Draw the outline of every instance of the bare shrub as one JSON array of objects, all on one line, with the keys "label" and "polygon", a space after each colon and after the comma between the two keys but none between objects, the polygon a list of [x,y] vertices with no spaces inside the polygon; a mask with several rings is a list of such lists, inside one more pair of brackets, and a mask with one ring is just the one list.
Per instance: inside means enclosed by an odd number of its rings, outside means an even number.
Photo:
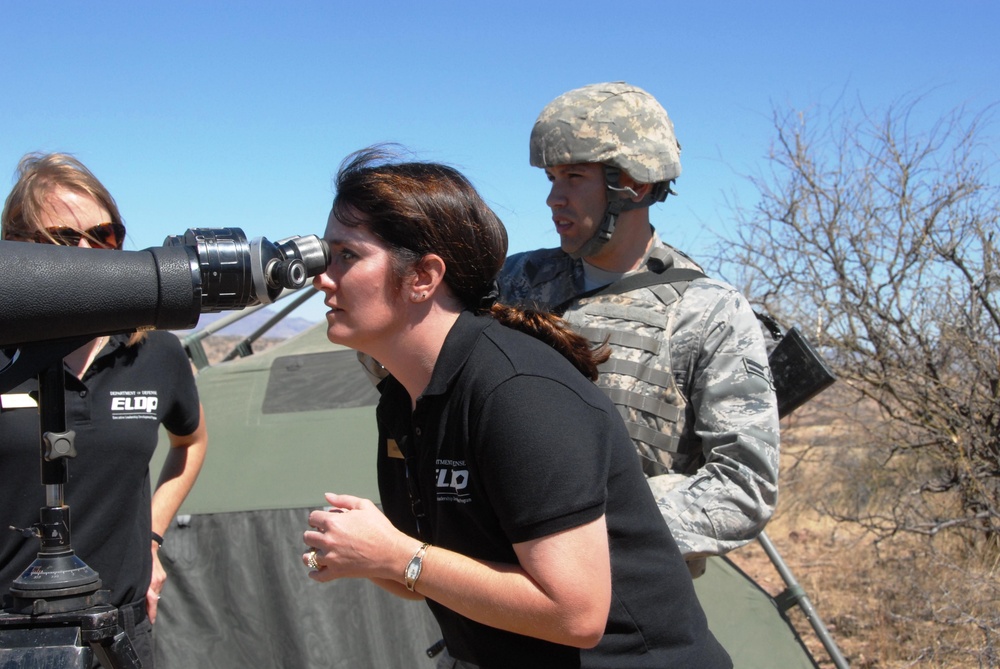
[{"label": "bare shrub", "polygon": [[[803,539],[801,530],[781,530],[806,516],[864,533],[841,532],[842,543],[821,549],[822,560],[803,554],[801,581],[856,667],[1000,667],[1000,573],[1000,252],[997,245],[1000,193],[990,181],[998,166],[988,135],[992,108],[973,114],[960,107],[921,126],[923,97],[902,99],[880,114],[840,103],[829,111],[774,111],[775,138],[765,172],[749,177],[760,199],[750,208],[734,206],[737,224],[714,264],[756,304],[787,326],[797,325],[817,345],[840,379],[819,410],[811,403],[784,421],[780,514],[768,531],[783,554]],[[849,551],[839,560],[830,550]]]},{"label": "bare shrub", "polygon": [[750,177],[761,198],[753,209],[736,208],[739,224],[725,248],[726,267],[737,267],[735,282],[769,313],[810,333],[844,383],[860,398],[872,402],[877,415],[860,447],[869,463],[860,466],[878,478],[854,482],[854,504],[841,511],[883,537],[902,531],[932,536],[947,529],[973,544],[1000,541],[1000,290],[1000,254],[996,238],[1000,216],[998,189],[987,181],[997,162],[983,136],[990,116],[958,109],[922,128],[915,127],[920,98],[898,102],[881,116],[839,107],[827,115],[774,112],[775,139],[765,175]]}]

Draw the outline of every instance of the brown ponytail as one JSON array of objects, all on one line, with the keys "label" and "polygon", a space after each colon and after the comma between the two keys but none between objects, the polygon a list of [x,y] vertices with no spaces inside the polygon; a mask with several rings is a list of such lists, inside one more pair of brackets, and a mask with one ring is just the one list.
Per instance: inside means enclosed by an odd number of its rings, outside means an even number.
[{"label": "brown ponytail", "polygon": [[498,292],[496,281],[507,251],[507,234],[502,222],[482,199],[470,182],[454,168],[435,163],[399,161],[389,145],[378,145],[356,152],[345,159],[337,175],[333,212],[341,223],[348,226],[365,226],[386,245],[393,260],[393,269],[398,281],[424,254],[435,253],[444,260],[447,270],[443,281],[465,309],[482,314],[489,313],[502,324],[530,335],[554,347],[589,379],[597,381],[597,366],[607,360],[611,353],[604,346],[592,351],[588,340],[570,330],[560,318],[545,313],[508,307],[495,302]]},{"label": "brown ponytail", "polygon": [[490,315],[503,325],[525,333],[549,345],[564,356],[583,374],[592,381],[596,381],[598,377],[598,366],[610,358],[610,350],[603,344],[597,348],[591,348],[590,343],[587,339],[571,330],[563,319],[548,313],[528,309],[524,310],[496,303],[490,308]]}]

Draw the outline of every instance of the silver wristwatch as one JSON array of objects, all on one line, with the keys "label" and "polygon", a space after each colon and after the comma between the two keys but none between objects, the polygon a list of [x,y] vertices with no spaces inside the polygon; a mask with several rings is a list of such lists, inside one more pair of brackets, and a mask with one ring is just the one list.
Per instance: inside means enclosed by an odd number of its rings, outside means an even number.
[{"label": "silver wristwatch", "polygon": [[405,567],[404,572],[404,582],[406,587],[409,591],[413,591],[416,583],[420,576],[422,569],[422,562],[429,544],[423,543]]}]

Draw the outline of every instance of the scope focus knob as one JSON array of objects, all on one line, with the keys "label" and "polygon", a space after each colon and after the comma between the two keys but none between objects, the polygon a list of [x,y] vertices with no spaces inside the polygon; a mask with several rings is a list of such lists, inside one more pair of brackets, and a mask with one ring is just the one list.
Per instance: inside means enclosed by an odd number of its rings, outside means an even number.
[{"label": "scope focus knob", "polygon": [[269,283],[275,286],[291,289],[297,289],[303,287],[306,283],[308,279],[308,275],[305,264],[300,258],[291,258],[283,261],[276,261],[271,264],[270,270]]}]

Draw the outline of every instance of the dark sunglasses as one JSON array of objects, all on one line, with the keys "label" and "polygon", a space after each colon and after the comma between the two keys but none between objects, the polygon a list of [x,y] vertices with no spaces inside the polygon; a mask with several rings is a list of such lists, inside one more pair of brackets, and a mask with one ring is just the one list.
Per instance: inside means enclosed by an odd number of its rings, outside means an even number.
[{"label": "dark sunglasses", "polygon": [[109,249],[121,249],[125,238],[126,230],[123,224],[115,222],[105,222],[82,231],[66,226],[54,227],[36,231],[33,238],[36,243],[52,243],[68,246],[78,246],[83,237],[93,246]]}]

